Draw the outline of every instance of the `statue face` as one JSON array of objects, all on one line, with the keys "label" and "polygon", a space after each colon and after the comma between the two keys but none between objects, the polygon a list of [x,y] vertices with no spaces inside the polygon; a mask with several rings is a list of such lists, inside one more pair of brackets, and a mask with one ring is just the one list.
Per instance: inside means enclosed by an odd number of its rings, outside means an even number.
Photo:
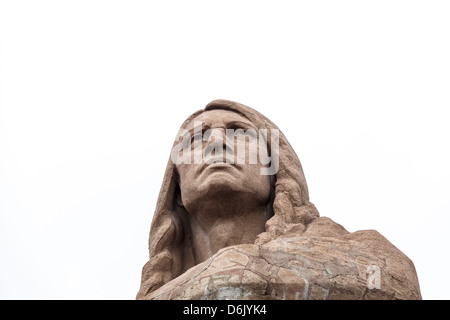
[{"label": "statue face", "polygon": [[[258,129],[249,120],[235,112],[224,110],[210,110],[202,113],[194,119],[186,129],[194,136],[194,123],[201,123],[202,127],[201,133],[202,137],[201,146],[202,157],[201,161],[193,161],[187,164],[181,163],[176,165],[179,176],[179,183],[181,191],[181,198],[183,205],[188,212],[194,212],[198,205],[206,205],[215,202],[221,206],[226,205],[227,198],[233,201],[242,201],[242,205],[257,206],[268,203],[270,196],[270,176],[261,174],[261,167],[268,167],[257,161],[250,160],[259,150],[260,146],[258,142]],[[199,151],[200,142],[195,142],[192,136],[191,143],[191,149],[194,156],[195,150]],[[229,133],[231,128],[235,134],[232,140],[227,138],[227,128]],[[247,138],[240,135],[246,134]],[[217,161],[222,163],[212,163]]]}]

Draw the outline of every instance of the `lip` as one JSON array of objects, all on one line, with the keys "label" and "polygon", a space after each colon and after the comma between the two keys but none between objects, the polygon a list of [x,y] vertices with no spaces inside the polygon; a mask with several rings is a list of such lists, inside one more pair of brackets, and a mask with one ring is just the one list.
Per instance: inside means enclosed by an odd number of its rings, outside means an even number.
[{"label": "lip", "polygon": [[[229,158],[225,158],[225,162],[222,157],[212,157],[206,160],[208,160],[214,161],[213,163],[209,164],[205,162],[200,168],[199,170],[199,174],[200,174],[206,169],[217,169],[217,170],[221,169],[234,168],[238,170],[239,171],[242,169],[230,159]],[[226,162],[227,160],[231,162],[233,163],[228,163]],[[217,164],[216,161],[220,161]]]}]

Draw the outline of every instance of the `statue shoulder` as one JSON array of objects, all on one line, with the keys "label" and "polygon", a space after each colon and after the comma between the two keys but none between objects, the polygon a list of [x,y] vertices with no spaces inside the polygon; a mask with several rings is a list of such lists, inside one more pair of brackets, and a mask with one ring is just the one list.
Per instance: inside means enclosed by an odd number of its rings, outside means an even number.
[{"label": "statue shoulder", "polygon": [[305,237],[338,237],[348,235],[349,233],[343,226],[335,222],[331,219],[327,217],[318,217],[311,222],[307,227],[305,231],[302,236]]}]

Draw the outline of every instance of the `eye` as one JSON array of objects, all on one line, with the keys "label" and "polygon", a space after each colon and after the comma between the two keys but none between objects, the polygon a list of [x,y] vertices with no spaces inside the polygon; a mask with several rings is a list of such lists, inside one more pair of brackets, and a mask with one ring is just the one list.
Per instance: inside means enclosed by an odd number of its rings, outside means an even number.
[{"label": "eye", "polygon": [[256,131],[252,128],[243,128],[242,127],[234,129],[234,136],[242,136],[252,138],[256,138],[257,136]]},{"label": "eye", "polygon": [[203,132],[203,138],[206,142],[207,141],[209,140],[213,130],[207,130]]},{"label": "eye", "polygon": [[238,124],[230,124],[228,127],[228,129],[234,130],[236,131],[240,129],[245,131],[247,129],[242,126]]},{"label": "eye", "polygon": [[192,136],[191,141],[192,144],[195,141],[193,140],[201,141],[203,140],[204,130],[201,131],[203,132],[198,132]]}]

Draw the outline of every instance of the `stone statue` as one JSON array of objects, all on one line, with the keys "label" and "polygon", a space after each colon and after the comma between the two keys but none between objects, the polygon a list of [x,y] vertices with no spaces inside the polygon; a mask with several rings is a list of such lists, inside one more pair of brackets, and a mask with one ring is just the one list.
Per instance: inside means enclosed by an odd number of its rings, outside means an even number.
[{"label": "stone statue", "polygon": [[411,260],[374,229],[350,233],[329,218],[321,217],[309,198],[307,185],[299,159],[285,137],[271,121],[251,108],[228,100],[215,100],[189,117],[182,125],[167,166],[150,231],[149,245],[150,259],[143,268],[141,286],[136,299],[422,299],[414,265]]}]

